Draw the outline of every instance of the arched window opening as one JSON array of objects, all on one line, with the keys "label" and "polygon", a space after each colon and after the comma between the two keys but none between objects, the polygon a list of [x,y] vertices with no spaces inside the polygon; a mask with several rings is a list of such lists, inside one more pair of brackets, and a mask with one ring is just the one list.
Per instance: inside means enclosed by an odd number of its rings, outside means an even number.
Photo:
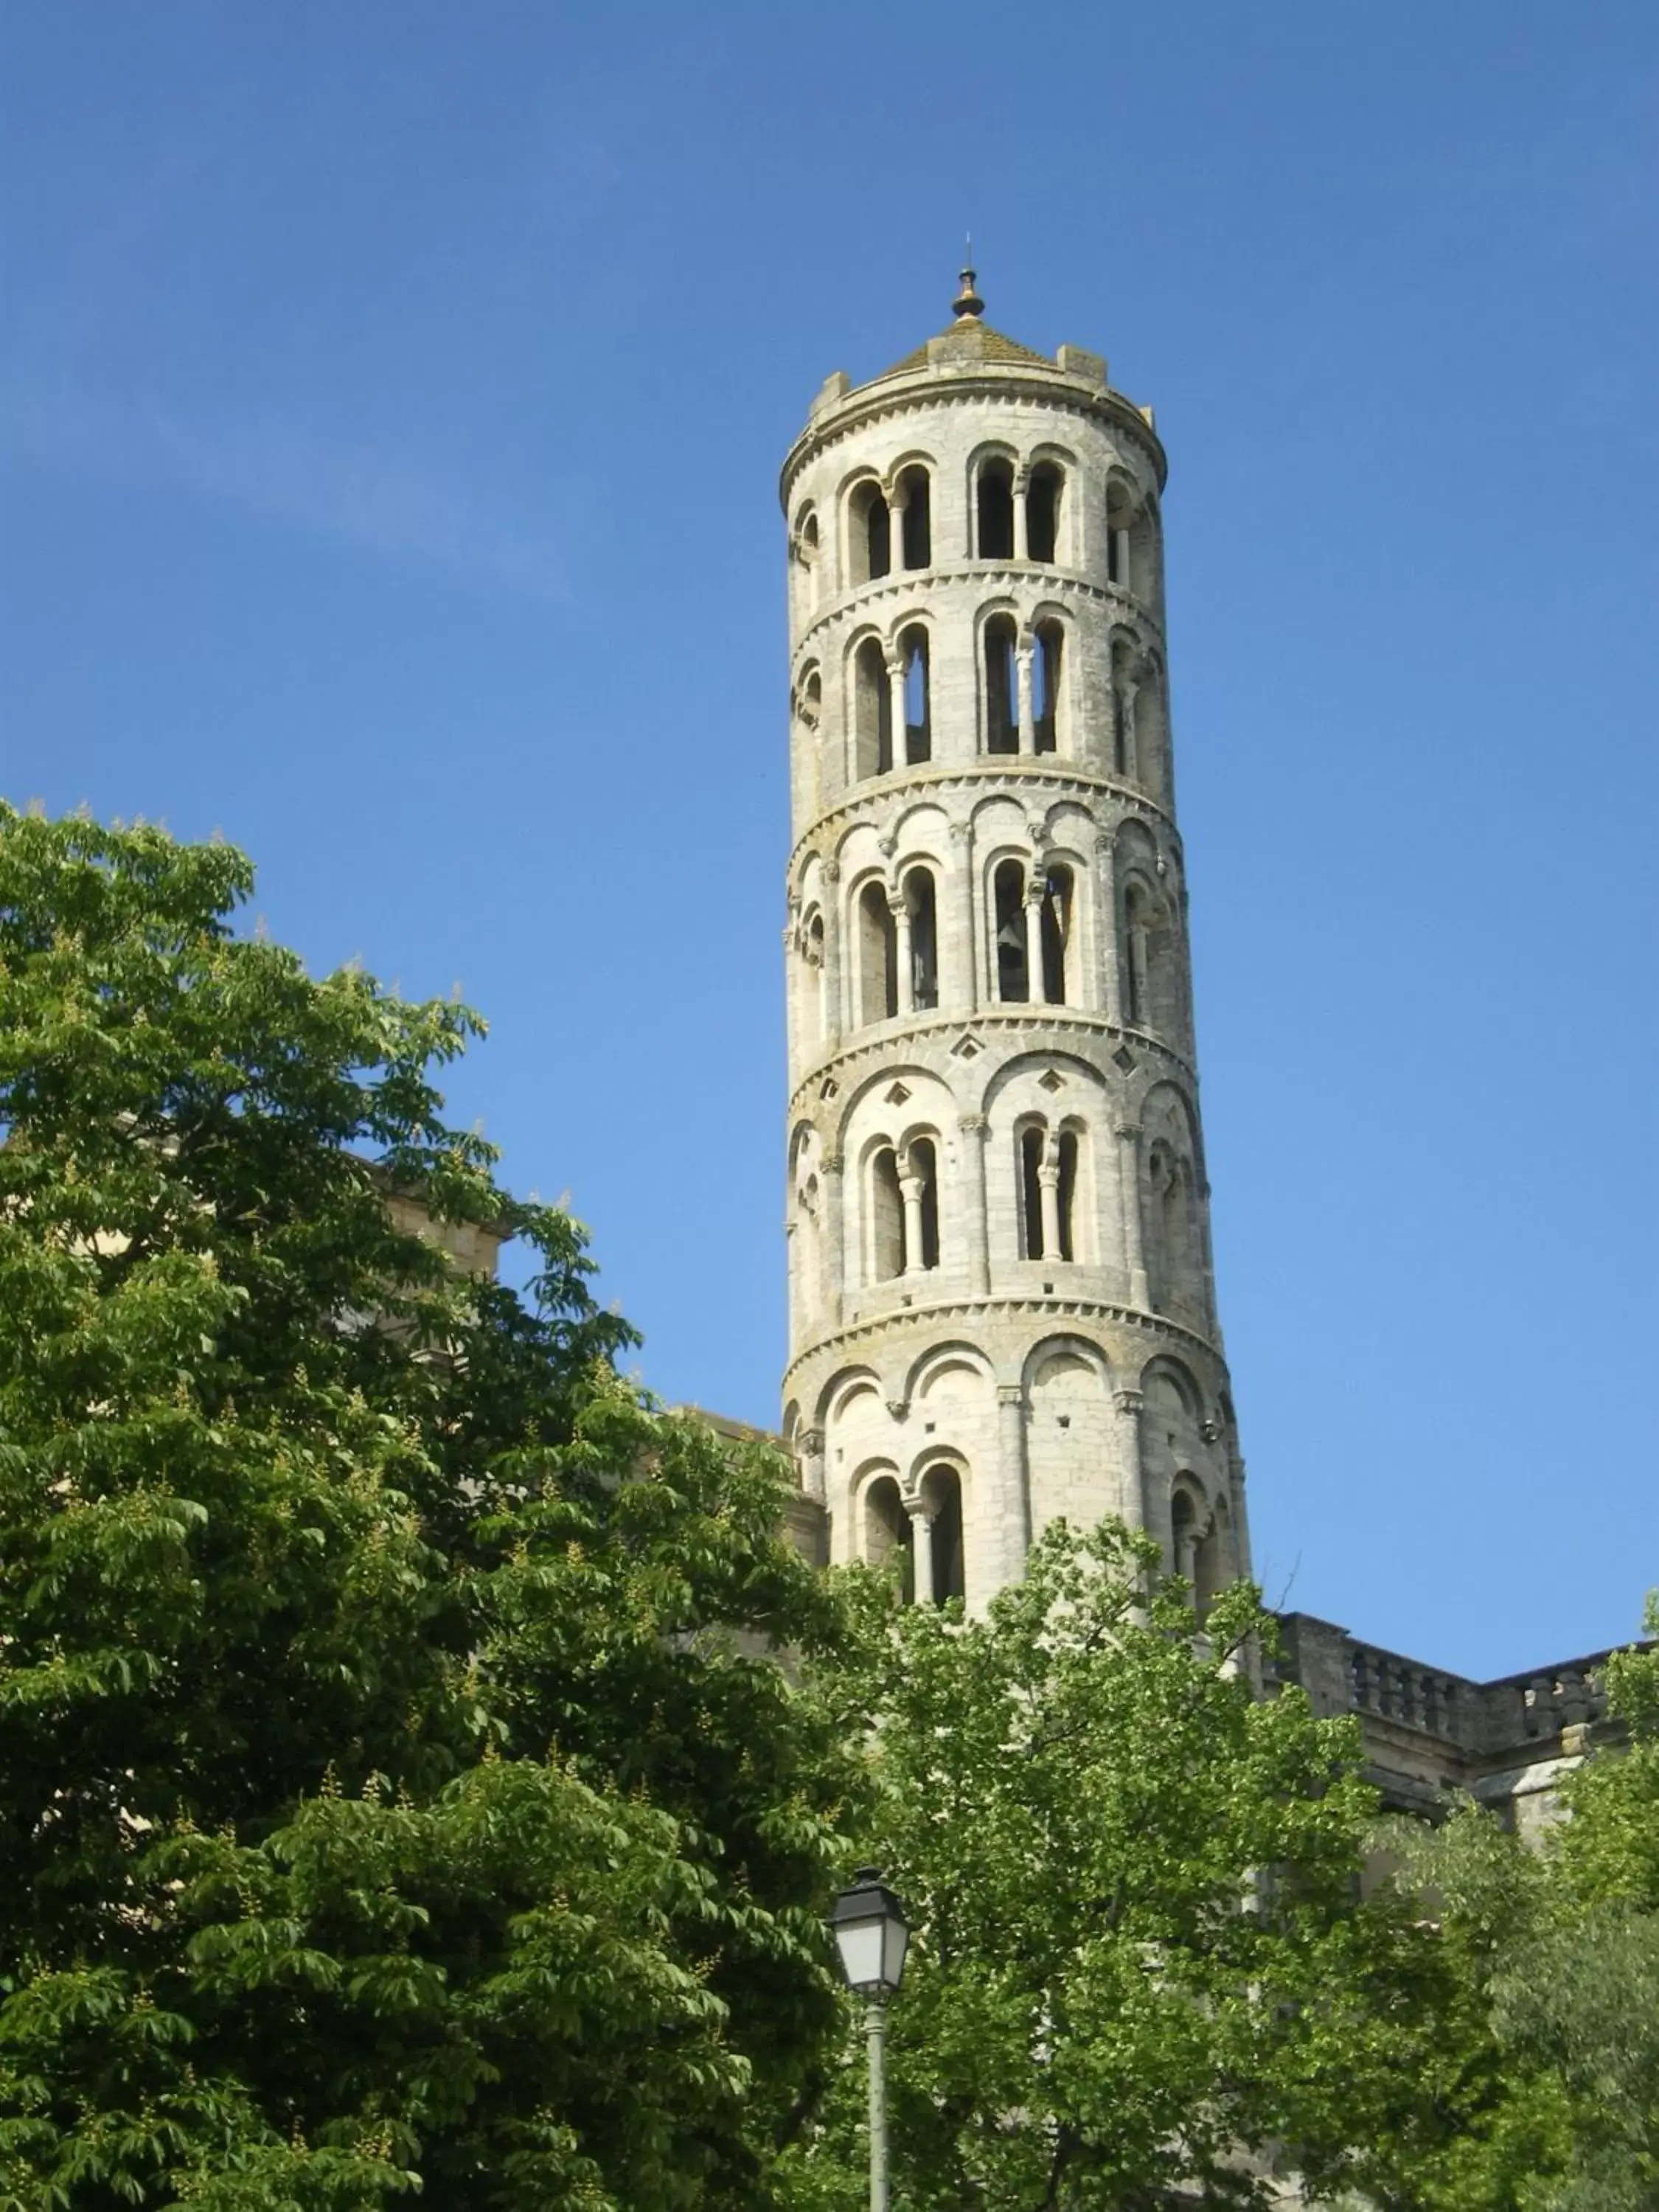
[{"label": "arched window opening", "polygon": [[1137,780],[1160,795],[1165,787],[1167,751],[1163,687],[1155,663],[1144,666],[1133,697],[1133,764],[1131,771]]},{"label": "arched window opening", "polygon": [[1030,472],[1025,495],[1028,557],[1033,562],[1052,563],[1056,558],[1062,478],[1060,470],[1052,463],[1039,463]]},{"label": "arched window opening", "polygon": [[809,1175],[799,1192],[797,1233],[794,1253],[799,1293],[804,1310],[808,1313],[817,1310],[820,1285],[820,1191],[817,1175]]},{"label": "arched window opening", "polygon": [[994,754],[1014,754],[1019,748],[1016,625],[1011,615],[993,616],[983,627],[986,708],[986,750]]},{"label": "arched window opening", "polygon": [[1042,1176],[1047,1132],[1040,1123],[1022,1129],[1019,1139],[1021,1257],[1038,1261],[1047,1255],[1042,1194]]},{"label": "arched window opening", "polygon": [[799,695],[798,713],[803,726],[810,733],[816,733],[820,725],[822,715],[822,682],[820,672],[816,666],[811,666],[805,675]]},{"label": "arched window opening", "polygon": [[1076,1256],[1074,1228],[1079,1157],[1079,1139],[1075,1130],[1062,1130],[1058,1141],[1058,1177],[1057,1192],[1060,1250],[1058,1257],[1071,1262]]},{"label": "arched window opening", "polygon": [[927,868],[915,868],[904,878],[903,892],[909,921],[912,1003],[920,1011],[937,1008],[939,995],[937,902],[933,876]]},{"label": "arched window opening", "polygon": [[1192,1578],[1199,1534],[1199,1511],[1194,1498],[1185,1487],[1177,1487],[1171,1497],[1171,1571],[1188,1579]]},{"label": "arched window opening", "polygon": [[859,1015],[861,1026],[891,1018],[897,1013],[896,933],[884,885],[873,881],[865,885],[859,896]]},{"label": "arched window opening", "polygon": [[863,1558],[875,1567],[899,1566],[904,1602],[914,1601],[914,1582],[911,1526],[896,1479],[884,1474],[868,1483],[864,1494]]},{"label": "arched window opening", "polygon": [[890,522],[888,502],[875,483],[866,481],[855,488],[849,504],[848,530],[851,580],[855,585],[878,580],[889,574],[891,564]]},{"label": "arched window opening", "polygon": [[1049,1004],[1067,1003],[1067,971],[1075,887],[1071,869],[1056,866],[1047,872],[1041,915],[1043,998]]},{"label": "arched window opening", "polygon": [[898,643],[903,668],[904,756],[906,764],[914,765],[927,762],[931,756],[929,645],[926,629],[917,624],[903,631]]},{"label": "arched window opening", "polygon": [[1148,1163],[1148,1181],[1153,1211],[1155,1303],[1159,1310],[1180,1310],[1195,1315],[1201,1306],[1201,1271],[1196,1253],[1196,1222],[1190,1163],[1162,1140],[1152,1146]]},{"label": "arched window opening", "polygon": [[1135,514],[1135,504],[1129,487],[1122,478],[1115,477],[1109,480],[1107,496],[1108,580],[1127,590],[1133,589],[1131,532]]},{"label": "arched window opening", "polygon": [[890,1146],[884,1146],[873,1154],[871,1164],[871,1273],[875,1281],[892,1280],[906,1272],[904,1201],[896,1154]]},{"label": "arched window opening", "polygon": [[931,562],[931,486],[928,471],[915,465],[903,471],[897,485],[902,497],[901,539],[902,567],[907,570],[927,568]]},{"label": "arched window opening", "polygon": [[1139,884],[1130,883],[1124,894],[1122,1004],[1126,1020],[1133,1027],[1146,1027],[1149,1016],[1149,921],[1147,896]]},{"label": "arched window opening", "polygon": [[[908,1210],[903,1242],[906,1272],[936,1269],[939,1263],[939,1212],[936,1148],[931,1138],[917,1138],[908,1146],[901,1188]],[[903,1187],[906,1182],[914,1187],[906,1191]]]},{"label": "arched window opening", "polygon": [[889,772],[893,765],[891,688],[880,642],[868,636],[859,645],[854,663],[856,771],[859,780]]},{"label": "arched window opening", "polygon": [[818,524],[815,512],[808,507],[798,517],[791,548],[799,573],[798,580],[792,573],[792,595],[798,617],[811,612],[816,602],[818,569],[819,538]]},{"label": "arched window opening", "polygon": [[960,1477],[953,1468],[934,1467],[922,1478],[921,1492],[929,1514],[928,1538],[931,1553],[933,1599],[937,1604],[965,1597],[963,1519]]},{"label": "arched window opening", "polygon": [[1036,751],[1050,754],[1057,750],[1063,641],[1062,626],[1056,621],[1045,621],[1036,627],[1032,659],[1033,716]]},{"label": "arched window opening", "polygon": [[981,560],[1012,560],[1014,549],[1014,505],[1012,463],[999,457],[988,459],[980,467],[976,488],[975,514],[976,526],[975,551]]},{"label": "arched window opening", "polygon": [[799,938],[800,951],[806,971],[802,981],[799,1002],[802,1014],[803,1041],[810,1047],[820,1043],[825,1030],[823,1002],[825,933],[823,913],[814,910],[807,919]]},{"label": "arched window opening", "polygon": [[999,864],[993,878],[994,937],[997,967],[997,996],[1005,1002],[1029,1001],[1030,993],[1024,910],[1025,872],[1022,862],[1011,859]]},{"label": "arched window opening", "polygon": [[1127,586],[1132,594],[1147,606],[1154,605],[1158,599],[1158,570],[1157,526],[1154,513],[1150,504],[1140,504],[1130,522]]},{"label": "arched window opening", "polygon": [[1192,1575],[1196,1610],[1200,1625],[1206,1620],[1210,1608],[1231,1577],[1231,1536],[1225,1502],[1218,1499],[1208,1525],[1194,1547]]},{"label": "arched window opening", "polygon": [[1111,705],[1113,743],[1114,772],[1133,778],[1136,775],[1131,704],[1133,684],[1129,649],[1120,641],[1112,645],[1110,661]]}]

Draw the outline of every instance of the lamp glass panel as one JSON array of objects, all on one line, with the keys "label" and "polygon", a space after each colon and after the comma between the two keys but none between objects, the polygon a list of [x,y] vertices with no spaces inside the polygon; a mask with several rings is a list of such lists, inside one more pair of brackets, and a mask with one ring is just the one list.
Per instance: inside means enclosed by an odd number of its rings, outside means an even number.
[{"label": "lamp glass panel", "polygon": [[883,1922],[885,1940],[883,1978],[889,1989],[896,1990],[901,1983],[908,1948],[908,1929],[902,1920],[893,1917]]},{"label": "lamp glass panel", "polygon": [[884,1921],[878,1917],[866,1920],[839,1923],[834,1929],[847,1981],[854,1989],[877,1984],[882,1980]]}]

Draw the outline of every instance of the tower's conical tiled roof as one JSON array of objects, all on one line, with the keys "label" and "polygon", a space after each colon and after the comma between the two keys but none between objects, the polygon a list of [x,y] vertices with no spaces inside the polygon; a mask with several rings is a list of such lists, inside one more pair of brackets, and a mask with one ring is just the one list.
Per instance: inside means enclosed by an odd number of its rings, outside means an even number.
[{"label": "tower's conical tiled roof", "polygon": [[[975,289],[975,272],[971,266],[961,270],[961,287],[954,304],[954,320],[940,336],[950,340],[954,359],[978,359],[992,364],[1020,364],[1053,368],[1053,361],[992,328],[983,321],[983,301]],[[933,356],[932,347],[936,342],[930,340],[881,373],[873,381],[927,368]]]}]

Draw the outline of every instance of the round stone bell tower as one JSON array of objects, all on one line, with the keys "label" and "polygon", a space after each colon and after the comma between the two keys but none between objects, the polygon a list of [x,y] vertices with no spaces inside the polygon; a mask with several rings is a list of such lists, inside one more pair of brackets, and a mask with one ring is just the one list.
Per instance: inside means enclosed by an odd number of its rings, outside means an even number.
[{"label": "round stone bell tower", "polygon": [[832,1559],[882,1559],[899,1548],[917,1602],[963,1594],[973,1609],[1022,1572],[1030,1537],[1056,1515],[1085,1525],[1110,1512],[1152,1532],[1204,1598],[1249,1564],[1243,1478],[1215,1307],[1194,1054],[1182,855],[1175,819],[1164,614],[1161,503],[1166,461],[1150,414],[1112,389],[1100,356],[1065,345],[1051,361],[990,329],[968,270],[948,330],[865,386],[830,377],[781,471],[789,569],[793,845],[787,878],[789,1358],[783,1419],[807,1495],[827,1510]]}]

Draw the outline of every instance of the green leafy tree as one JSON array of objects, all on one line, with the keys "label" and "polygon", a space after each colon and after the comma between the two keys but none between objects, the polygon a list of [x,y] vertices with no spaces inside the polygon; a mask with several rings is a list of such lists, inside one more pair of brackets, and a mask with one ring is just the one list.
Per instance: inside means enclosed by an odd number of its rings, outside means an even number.
[{"label": "green leafy tree", "polygon": [[[1607,1668],[1610,1712],[1629,1729],[1629,1742],[1597,1752],[1559,1784],[1562,1819],[1532,1844],[1506,1832],[1492,1814],[1467,1806],[1437,1834],[1403,1832],[1396,1838],[1408,1885],[1435,1899],[1443,1942],[1456,1959],[1458,1986],[1473,1997],[1478,2033],[1466,2040],[1471,2080],[1481,2082],[1458,2139],[1428,2163],[1419,2179],[1422,2201],[1437,2212],[1652,2212],[1659,2204],[1659,1646],[1616,1654]],[[1650,1597],[1644,1626],[1659,1638],[1659,1597]]]},{"label": "green leafy tree", "polygon": [[[405,1002],[352,969],[313,981],[295,957],[233,926],[253,878],[234,849],[0,811],[0,2208],[58,2212],[189,2201],[216,2208],[373,2206],[419,2183],[434,2205],[660,2208],[761,2203],[771,2148],[810,2101],[834,2003],[818,1923],[849,1770],[831,1722],[763,1656],[769,1643],[813,1654],[836,1632],[836,1596],[781,1541],[776,1466],[650,1408],[613,1365],[631,1333],[593,1303],[582,1235],[564,1213],[504,1194],[485,1143],[446,1127],[434,1077],[480,1028],[460,1005]],[[468,1239],[507,1234],[534,1256],[526,1295],[454,1262]]]},{"label": "green leafy tree", "polygon": [[[1054,1525],[1034,1547],[1024,1583],[998,1595],[983,1620],[963,1620],[959,1607],[895,1609],[888,1592],[868,1592],[861,1656],[840,1682],[848,1725],[868,1724],[879,1796],[867,1846],[908,1903],[915,1934],[890,2033],[895,2202],[909,2212],[962,2208],[1154,2208],[1195,2189],[1207,2203],[1270,2202],[1272,2172],[1297,2172],[1317,2191],[1359,2187],[1403,2205],[1406,2169],[1457,2131],[1464,2076],[1439,2047],[1440,2025],[1457,1994],[1445,1951],[1401,1899],[1361,1905],[1357,1887],[1375,1796],[1358,1778],[1357,1724],[1315,1719],[1300,1690],[1257,1696],[1249,1661],[1273,1633],[1254,1590],[1240,1586],[1215,1602],[1199,1638],[1186,1585],[1158,1579],[1157,1547],[1109,1523],[1086,1535]],[[861,2191],[861,2058],[850,2037],[845,2069],[819,2124],[788,2156],[791,2201],[805,2212],[854,2212]]]}]

